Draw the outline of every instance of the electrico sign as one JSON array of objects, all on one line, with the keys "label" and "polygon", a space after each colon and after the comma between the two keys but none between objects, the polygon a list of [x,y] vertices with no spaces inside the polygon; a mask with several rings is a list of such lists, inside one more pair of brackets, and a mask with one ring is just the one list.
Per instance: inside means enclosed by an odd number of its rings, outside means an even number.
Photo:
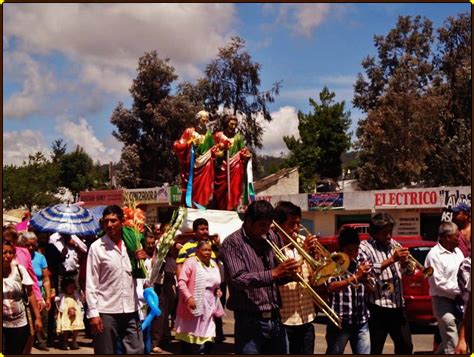
[{"label": "electrico sign", "polygon": [[381,206],[385,205],[396,206],[416,206],[420,205],[424,206],[431,205],[436,205],[438,202],[439,192],[432,190],[434,191],[415,191],[405,192],[379,192],[374,194],[374,206]]}]

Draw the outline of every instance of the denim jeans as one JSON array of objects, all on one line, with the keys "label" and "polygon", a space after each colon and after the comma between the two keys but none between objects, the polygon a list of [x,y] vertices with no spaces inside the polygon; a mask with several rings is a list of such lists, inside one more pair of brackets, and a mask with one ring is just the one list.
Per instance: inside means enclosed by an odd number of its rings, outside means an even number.
[{"label": "denim jeans", "polygon": [[343,354],[348,341],[350,342],[351,348],[353,354],[370,354],[370,336],[368,322],[361,324],[356,324],[352,325],[343,323],[342,330],[339,329],[333,324],[329,322],[327,326],[326,335],[327,349],[325,354]]},{"label": "denim jeans", "polygon": [[313,323],[309,322],[301,325],[284,325],[288,338],[289,351],[290,355],[307,354],[314,354],[315,338],[315,331]]},{"label": "denim jeans", "polygon": [[281,321],[280,317],[273,317],[270,319],[265,319],[261,318],[254,313],[250,313],[239,311],[234,311],[235,325],[235,354],[289,354],[286,331]]},{"label": "denim jeans", "polygon": [[435,353],[438,354],[454,354],[454,350],[458,342],[458,328],[462,319],[462,315],[454,300],[443,297],[435,296],[432,297],[433,315],[436,317],[442,341]]}]

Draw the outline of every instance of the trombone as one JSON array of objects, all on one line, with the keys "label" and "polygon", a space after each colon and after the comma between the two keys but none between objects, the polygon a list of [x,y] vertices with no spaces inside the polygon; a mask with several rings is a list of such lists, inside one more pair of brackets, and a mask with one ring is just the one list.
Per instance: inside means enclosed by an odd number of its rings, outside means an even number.
[{"label": "trombone", "polygon": [[[332,322],[339,328],[342,329],[342,322],[340,318],[326,303],[312,288],[306,281],[300,273],[296,273],[297,280],[300,285],[310,296],[315,304],[329,319]],[[265,238],[266,242],[270,245],[279,263],[283,263],[287,258],[281,249],[273,242],[269,239]]]},{"label": "trombone", "polygon": [[[349,259],[346,254],[337,253],[332,255],[326,249],[326,253],[322,255],[323,259],[319,261],[306,252],[302,246],[286,232],[283,229],[279,224],[273,221],[273,225],[282,233],[284,234],[290,243],[286,246],[282,248],[289,246],[293,246],[308,264],[311,269],[314,273],[311,275],[310,280],[311,284],[318,286],[324,284],[330,277],[342,275],[342,271],[340,265],[341,260],[345,264],[347,260],[347,267],[349,264]],[[320,249],[325,249],[321,244]]]},{"label": "trombone", "polygon": [[[424,267],[417,259],[413,257],[413,255],[409,253],[407,257],[407,265],[404,272],[409,275],[413,274],[417,268],[418,269],[421,270],[424,277],[424,278],[428,278],[433,275],[434,271],[435,270],[431,267]],[[395,249],[399,249],[403,248],[399,242],[393,241],[392,244]]]}]

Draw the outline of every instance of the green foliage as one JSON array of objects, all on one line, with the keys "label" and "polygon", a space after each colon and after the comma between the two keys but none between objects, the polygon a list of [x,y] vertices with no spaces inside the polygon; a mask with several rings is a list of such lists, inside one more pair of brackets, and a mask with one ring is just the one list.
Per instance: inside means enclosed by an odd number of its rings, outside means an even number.
[{"label": "green foliage", "polygon": [[54,195],[57,191],[57,183],[59,174],[57,165],[47,160],[41,152],[29,156],[28,162],[23,162],[23,166],[9,165],[3,167],[3,200],[5,209],[12,209],[26,206],[31,212],[32,206],[44,207],[58,202],[58,200]]},{"label": "green foliage", "polygon": [[[188,126],[192,125],[196,113],[200,110],[205,109],[211,112],[211,120],[218,130],[222,119],[217,114],[217,109],[223,109],[242,114],[244,119],[239,125],[247,146],[251,149],[260,148],[263,130],[256,117],[260,115],[266,120],[272,120],[267,104],[274,101],[274,96],[278,94],[280,83],[276,83],[269,91],[260,92],[260,64],[252,61],[251,56],[244,50],[245,42],[236,36],[228,45],[220,49],[217,58],[207,65],[204,78],[199,79],[195,84],[184,82],[176,86],[176,93],[171,93],[171,88],[178,77],[167,59],[161,60],[155,51],[145,54],[139,59],[137,75],[130,90],[133,100],[132,109],[127,109],[120,102],[112,113],[111,122],[116,128],[112,134],[124,144],[117,172],[117,177],[121,185],[127,187],[153,187],[166,182],[175,183],[179,173],[179,164],[172,150],[173,143]],[[258,162],[253,164],[258,168]]]},{"label": "green foliage", "polygon": [[56,163],[63,157],[66,152],[66,148],[67,144],[63,143],[63,139],[60,138],[52,142],[51,148],[52,150],[51,157],[53,162]]},{"label": "green foliage", "polygon": [[120,184],[125,187],[153,187],[166,182],[174,182],[179,172],[179,167],[177,159],[172,151],[173,142],[178,138],[186,127],[192,123],[195,113],[203,108],[190,101],[184,94],[171,95],[171,85],[178,77],[174,72],[174,67],[169,64],[169,59],[162,60],[158,57],[157,52],[153,51],[140,57],[137,70],[137,76],[134,80],[130,90],[133,100],[132,109],[126,109],[122,103],[118,104],[111,116],[111,122],[117,129],[113,131],[113,135],[124,144],[121,157],[117,170],[117,177]]},{"label": "green foliage", "polygon": [[58,185],[69,189],[75,197],[81,191],[88,189],[103,188],[107,179],[107,174],[101,169],[99,164],[94,164],[92,158],[86,153],[82,147],[77,146],[75,150],[69,153],[62,154],[58,160],[59,178]]},{"label": "green foliage", "polygon": [[470,165],[471,159],[470,122],[471,104],[471,33],[470,16],[462,14],[455,18],[449,18],[442,29],[438,30],[438,52],[433,48],[435,39],[431,21],[420,17],[400,16],[396,25],[386,36],[374,36],[374,43],[377,50],[377,57],[367,57],[362,63],[366,76],[360,74],[356,83],[353,104],[368,114],[360,123],[357,131],[360,166],[357,172],[361,189],[388,189],[409,186],[414,183],[428,186],[451,185],[467,185],[471,183]]},{"label": "green foliage", "polygon": [[261,148],[263,130],[257,119],[257,115],[261,115],[265,121],[272,121],[268,104],[274,102],[275,96],[279,94],[281,82],[276,82],[270,90],[260,91],[261,82],[260,78],[261,64],[253,61],[249,53],[245,50],[245,41],[238,37],[233,37],[228,45],[220,49],[217,58],[207,65],[205,72],[206,77],[197,83],[200,90],[204,92],[201,96],[204,100],[205,107],[213,113],[222,107],[236,114],[241,113],[244,119],[240,125],[242,134],[249,149]]},{"label": "green foliage", "polygon": [[285,158],[283,157],[274,157],[266,155],[262,155],[264,156],[258,156],[258,160],[261,165],[262,171],[257,175],[254,174],[254,181],[258,180],[262,178],[275,173],[284,167],[285,162]]},{"label": "green foliage", "polygon": [[349,149],[350,145],[350,134],[348,131],[350,124],[350,113],[345,110],[345,102],[334,103],[335,92],[330,92],[328,88],[324,87],[319,96],[321,104],[319,104],[310,97],[309,101],[314,111],[307,114],[298,112],[298,127],[300,138],[284,136],[284,141],[290,151],[289,155],[286,162],[287,167],[299,166],[300,186],[302,192],[313,192],[316,183],[319,177],[331,178],[335,181],[341,174],[341,154]]}]

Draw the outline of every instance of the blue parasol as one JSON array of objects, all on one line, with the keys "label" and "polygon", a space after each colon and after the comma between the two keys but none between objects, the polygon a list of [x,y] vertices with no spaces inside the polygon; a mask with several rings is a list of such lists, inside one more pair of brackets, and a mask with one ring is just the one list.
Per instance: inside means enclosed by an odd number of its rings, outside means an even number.
[{"label": "blue parasol", "polygon": [[30,221],[30,225],[34,228],[42,232],[57,232],[65,234],[74,234],[80,236],[95,234],[99,229],[98,221],[95,220],[93,215],[86,209],[74,204],[60,204],[48,207],[35,214]]},{"label": "blue parasol", "polygon": [[98,205],[100,206],[95,206],[87,209],[89,210],[89,211],[93,216],[96,221],[99,222],[102,217],[104,209],[108,206],[102,205]]}]

